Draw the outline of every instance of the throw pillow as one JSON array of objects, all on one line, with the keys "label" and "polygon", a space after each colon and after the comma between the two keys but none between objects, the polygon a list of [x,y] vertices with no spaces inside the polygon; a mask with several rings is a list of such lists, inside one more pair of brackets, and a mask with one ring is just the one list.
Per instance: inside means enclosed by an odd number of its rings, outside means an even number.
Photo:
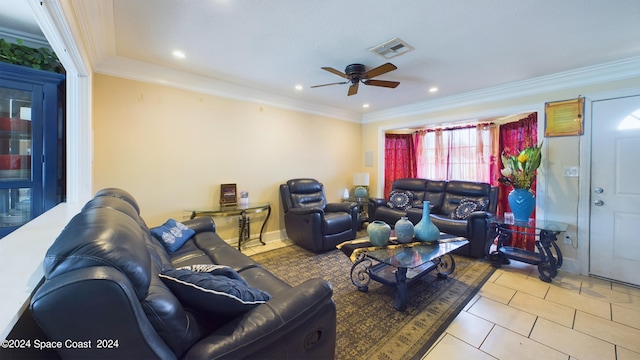
[{"label": "throw pillow", "polygon": [[387,204],[390,208],[405,210],[412,207],[413,197],[413,193],[409,191],[397,190],[392,190],[390,193],[389,200]]},{"label": "throw pillow", "polygon": [[213,264],[196,264],[194,265],[180,267],[175,270],[188,270],[194,272],[204,272],[209,273],[213,275],[222,275],[231,278],[233,278],[244,281],[238,273],[229,266]]},{"label": "throw pillow", "polygon": [[450,215],[451,219],[467,219],[472,212],[485,210],[488,205],[488,200],[484,199],[485,200],[477,200],[477,201],[465,198],[460,200],[458,205]]},{"label": "throw pillow", "polygon": [[169,219],[163,225],[151,229],[151,234],[159,240],[164,246],[166,250],[170,253],[174,252],[178,249],[195,234],[195,231],[183,224],[173,219]]},{"label": "throw pillow", "polygon": [[188,270],[165,270],[159,275],[162,280],[183,305],[206,313],[232,317],[240,314],[268,301],[271,297],[270,293],[248,286],[244,280],[229,277],[222,275],[215,275],[208,272],[195,272]]}]

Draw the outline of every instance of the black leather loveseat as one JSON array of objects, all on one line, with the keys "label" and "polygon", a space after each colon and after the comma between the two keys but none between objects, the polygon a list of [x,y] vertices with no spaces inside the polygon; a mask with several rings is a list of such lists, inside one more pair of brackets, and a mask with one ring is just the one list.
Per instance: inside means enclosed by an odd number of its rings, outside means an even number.
[{"label": "black leather loveseat", "polygon": [[[424,200],[430,201],[430,215],[431,219],[441,232],[465,237],[469,240],[470,244],[454,251],[458,254],[478,258],[484,257],[487,238],[487,219],[496,212],[498,193],[498,187],[493,187],[489,184],[476,182],[431,180],[415,178],[397,179],[392,185],[392,190],[412,192],[412,201],[408,210],[389,207],[389,199],[369,198],[368,208],[370,221],[381,220],[393,227],[396,221],[405,215],[414,224],[418,223],[422,216]],[[484,210],[472,212],[466,219],[452,218],[452,214],[463,199],[479,202],[483,202],[486,206]]]},{"label": "black leather loveseat", "polygon": [[[50,344],[60,344],[58,351],[63,358],[158,359],[323,359],[335,357],[336,311],[330,283],[320,279],[311,279],[293,288],[226,243],[216,233],[212,218],[203,217],[182,222],[196,233],[175,251],[169,253],[162,242],[152,235],[139,214],[138,205],[131,195],[119,189],[106,189],[99,192],[67,225],[48,251],[44,263],[45,281],[31,299],[31,310],[37,322],[49,338]],[[226,273],[216,278],[232,279],[236,290],[243,283],[254,292],[271,298],[247,299],[246,289],[233,296],[222,290],[203,290],[186,280],[166,280],[169,272],[178,278],[175,268],[188,266],[189,270],[178,271],[205,276],[195,270],[206,266],[211,270]],[[211,310],[196,306],[200,294],[208,296],[206,304]],[[186,293],[177,293],[173,286],[181,287]]]}]

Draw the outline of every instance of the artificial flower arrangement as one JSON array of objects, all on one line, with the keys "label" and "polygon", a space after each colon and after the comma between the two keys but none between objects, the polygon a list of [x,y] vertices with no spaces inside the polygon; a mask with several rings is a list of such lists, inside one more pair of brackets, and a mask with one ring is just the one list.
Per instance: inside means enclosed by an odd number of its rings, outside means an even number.
[{"label": "artificial flower arrangement", "polygon": [[541,151],[542,143],[538,146],[531,146],[521,151],[516,155],[507,155],[503,152],[501,156],[504,167],[501,171],[502,176],[498,179],[500,183],[511,185],[515,189],[524,189],[529,190],[534,182],[536,176],[537,170],[541,163]]}]

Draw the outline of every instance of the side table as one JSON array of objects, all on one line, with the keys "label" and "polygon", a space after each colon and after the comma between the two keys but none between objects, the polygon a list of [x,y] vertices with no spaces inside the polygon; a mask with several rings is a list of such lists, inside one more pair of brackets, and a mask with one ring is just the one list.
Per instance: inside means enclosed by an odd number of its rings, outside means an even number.
[{"label": "side table", "polygon": [[[514,260],[527,263],[538,266],[539,277],[542,281],[549,282],[557,275],[557,269],[561,267],[563,261],[562,254],[556,243],[558,234],[567,230],[568,224],[550,221],[536,221],[531,218],[529,222],[517,221],[507,221],[502,217],[493,217],[488,220],[489,224],[489,230],[488,242],[486,245],[486,252],[490,261],[494,267],[499,267],[508,259]],[[535,245],[538,251],[536,252],[526,250],[505,245],[510,240],[513,233],[533,235],[525,231],[521,231],[514,229],[517,228],[534,229],[537,231]],[[499,237],[495,251],[490,252],[491,245],[496,236]]]},{"label": "side table", "polygon": [[234,216],[238,216],[240,222],[238,238],[238,250],[241,251],[241,246],[242,242],[248,240],[250,236],[249,229],[249,224],[250,220],[249,215],[267,211],[267,213],[259,233],[259,240],[264,246],[265,244],[262,238],[263,232],[271,213],[271,208],[270,203],[251,203],[247,205],[221,206],[204,209],[188,209],[184,211],[191,212],[190,219],[200,216],[223,217]]},{"label": "side table", "polygon": [[364,223],[369,221],[368,211],[368,207],[364,205],[368,202],[368,198],[366,198],[348,197],[350,198],[344,198],[343,197],[342,202],[353,202],[357,203],[358,209],[358,219],[360,227],[361,229],[364,224]]}]

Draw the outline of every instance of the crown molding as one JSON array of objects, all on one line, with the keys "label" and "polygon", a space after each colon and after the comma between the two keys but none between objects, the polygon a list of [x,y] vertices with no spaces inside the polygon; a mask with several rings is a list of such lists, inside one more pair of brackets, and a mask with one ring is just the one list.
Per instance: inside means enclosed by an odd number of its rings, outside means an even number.
[{"label": "crown molding", "polygon": [[24,45],[35,48],[45,47],[51,49],[51,47],[45,37],[34,34],[29,33],[0,26],[0,38],[4,38],[8,42],[13,42],[18,39],[22,40]]},{"label": "crown molding", "polygon": [[172,87],[231,99],[256,103],[315,115],[324,116],[346,121],[361,123],[361,114],[335,108],[322,106],[288,97],[225,81],[186,73],[151,64],[117,56],[113,56],[100,62],[95,67],[95,72],[144,82]]},{"label": "crown molding", "polygon": [[[125,58],[116,55],[113,0],[65,0],[72,2],[77,14],[76,18],[85,42],[89,56],[96,72],[151,83],[159,84],[227,98],[264,104],[285,109],[359,123],[367,123],[430,113],[484,103],[534,95],[619,80],[640,77],[640,57],[626,59],[511,83],[443,98],[431,100],[364,114],[328,106],[322,106],[290,97],[216,79],[171,70]],[[99,26],[95,26],[96,21],[100,22]]]},{"label": "crown molding", "polygon": [[78,29],[82,36],[89,59],[94,68],[107,59],[116,55],[115,32],[115,25],[112,0],[95,0],[91,1],[75,0],[69,0],[76,14],[75,18],[77,22]]},{"label": "crown molding", "polygon": [[534,95],[608,82],[640,77],[640,57],[630,58],[539,77],[511,83],[494,87],[452,96],[364,114],[362,118],[363,124],[396,118],[425,114],[484,103]]},{"label": "crown molding", "polygon": [[[172,70],[126,58],[117,56],[116,51],[113,5],[113,0],[97,0],[93,1],[75,0],[70,0],[77,14],[76,18],[95,72],[140,81],[162,85],[238,100],[252,102],[295,111],[334,118],[351,122],[361,123],[361,113],[326,106],[322,106],[290,97],[220,80]],[[100,23],[97,27],[95,21]]]}]

